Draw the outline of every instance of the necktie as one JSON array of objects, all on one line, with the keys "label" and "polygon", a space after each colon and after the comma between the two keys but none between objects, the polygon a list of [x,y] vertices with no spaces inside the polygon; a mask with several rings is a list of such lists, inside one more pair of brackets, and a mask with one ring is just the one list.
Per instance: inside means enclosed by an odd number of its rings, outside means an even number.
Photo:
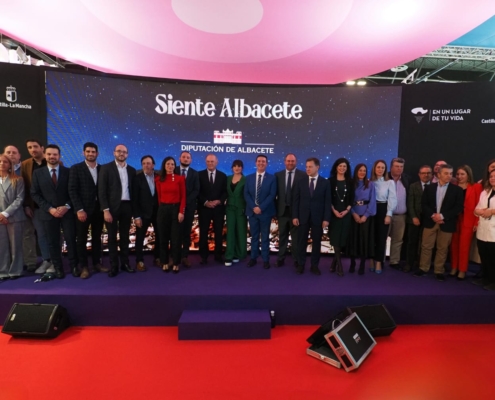
[{"label": "necktie", "polygon": [[57,180],[56,169],[54,168],[52,168],[52,176],[51,176],[53,184],[56,186],[57,184]]},{"label": "necktie", "polygon": [[290,171],[288,175],[287,185],[286,186],[285,201],[287,206],[290,206],[291,202],[291,194],[292,176],[291,178],[292,171]]},{"label": "necktie", "polygon": [[210,184],[213,185],[214,184],[213,175],[213,171],[210,175]]},{"label": "necktie", "polygon": [[315,178],[311,178],[311,181],[309,187],[310,195],[312,198],[315,188],[314,184]]},{"label": "necktie", "polygon": [[259,205],[259,198],[261,189],[262,181],[262,176],[260,173],[258,176],[256,191],[256,197],[255,201],[256,205]]},{"label": "necktie", "polygon": [[182,176],[186,177],[186,169],[182,169]]}]

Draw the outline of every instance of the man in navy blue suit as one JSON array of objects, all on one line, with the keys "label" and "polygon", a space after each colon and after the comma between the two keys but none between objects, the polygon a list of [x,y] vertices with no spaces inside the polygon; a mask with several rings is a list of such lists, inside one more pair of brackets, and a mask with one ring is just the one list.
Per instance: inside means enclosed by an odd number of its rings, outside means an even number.
[{"label": "man in navy blue suit", "polygon": [[251,256],[247,267],[251,267],[256,264],[259,253],[259,244],[261,236],[261,254],[263,261],[263,269],[270,269],[269,256],[269,237],[271,221],[276,212],[275,203],[275,199],[277,192],[277,184],[275,176],[266,172],[268,161],[266,155],[258,155],[256,159],[257,172],[247,176],[244,191],[244,195],[246,202],[246,214],[248,217],[251,235]]},{"label": "man in navy blue suit", "polygon": [[317,275],[321,275],[319,268],[319,264],[321,248],[321,241],[324,228],[328,227],[331,214],[331,191],[330,182],[318,174],[320,163],[319,159],[315,158],[308,158],[306,162],[306,172],[308,177],[295,182],[293,197],[292,210],[293,222],[294,226],[299,226],[297,249],[298,261],[297,260],[296,272],[301,275],[304,271],[304,267],[306,256],[307,239],[310,229],[312,242],[311,263],[310,271]]}]

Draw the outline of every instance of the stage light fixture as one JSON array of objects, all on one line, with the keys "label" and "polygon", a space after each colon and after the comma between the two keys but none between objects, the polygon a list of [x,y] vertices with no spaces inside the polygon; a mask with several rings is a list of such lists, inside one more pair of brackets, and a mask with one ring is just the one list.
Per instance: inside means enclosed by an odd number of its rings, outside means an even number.
[{"label": "stage light fixture", "polygon": [[368,83],[366,81],[362,80],[358,81],[357,80],[357,85],[360,86],[364,86]]},{"label": "stage light fixture", "polygon": [[352,80],[348,81],[345,83],[350,86],[352,86],[356,84],[356,82]]}]

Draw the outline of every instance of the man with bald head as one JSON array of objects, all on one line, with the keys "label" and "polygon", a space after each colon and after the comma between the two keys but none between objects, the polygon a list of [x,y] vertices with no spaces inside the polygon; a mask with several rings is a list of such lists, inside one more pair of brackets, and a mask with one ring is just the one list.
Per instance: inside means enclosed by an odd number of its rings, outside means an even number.
[{"label": "man with bald head", "polygon": [[205,160],[207,168],[199,172],[199,177],[200,189],[198,197],[198,214],[200,234],[199,245],[199,251],[202,265],[206,264],[209,253],[208,238],[208,234],[211,221],[213,221],[213,226],[215,238],[215,261],[222,263],[223,231],[225,212],[225,203],[227,196],[227,178],[225,173],[217,170],[218,160],[214,154],[208,154]]},{"label": "man with bald head", "polygon": [[117,234],[119,234],[120,256],[120,269],[133,274],[136,271],[130,267],[129,260],[129,232],[131,224],[132,215],[131,198],[133,178],[136,174],[136,170],[127,164],[128,150],[125,145],[119,144],[114,148],[114,160],[106,164],[101,166],[98,182],[98,195],[101,209],[104,213],[104,218],[108,233],[108,243],[111,268],[108,274],[110,278],[119,274],[119,259],[117,239]]}]

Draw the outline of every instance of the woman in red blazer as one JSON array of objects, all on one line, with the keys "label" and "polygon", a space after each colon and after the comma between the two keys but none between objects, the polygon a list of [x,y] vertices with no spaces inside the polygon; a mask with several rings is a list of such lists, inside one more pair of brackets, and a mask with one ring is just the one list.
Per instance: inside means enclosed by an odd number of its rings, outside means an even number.
[{"label": "woman in red blazer", "polygon": [[464,280],[468,266],[470,250],[473,235],[477,228],[479,218],[474,215],[474,210],[479,200],[480,195],[482,191],[482,184],[474,182],[473,175],[471,168],[465,164],[457,168],[456,177],[459,185],[464,191],[464,210],[458,217],[456,231],[452,236],[451,249],[451,276],[457,276],[457,280]]}]

